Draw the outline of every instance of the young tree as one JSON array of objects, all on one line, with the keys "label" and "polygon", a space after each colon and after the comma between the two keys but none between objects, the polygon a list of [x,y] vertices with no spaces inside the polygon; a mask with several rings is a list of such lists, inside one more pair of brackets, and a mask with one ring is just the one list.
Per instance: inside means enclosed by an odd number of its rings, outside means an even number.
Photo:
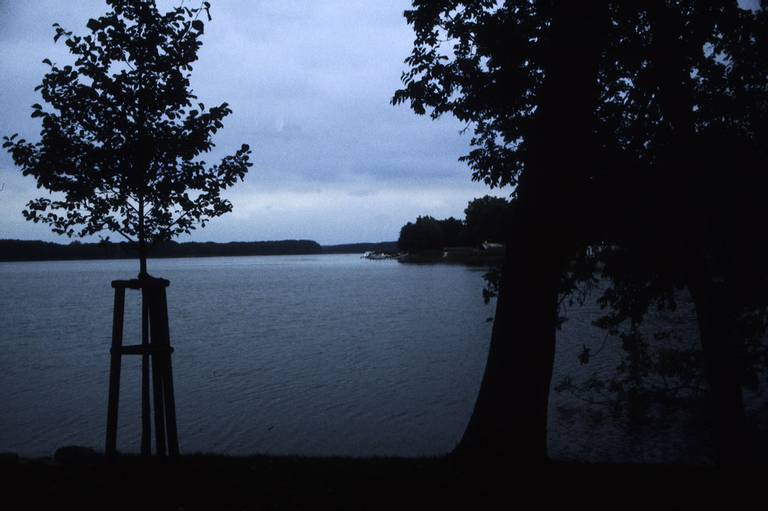
[{"label": "young tree", "polygon": [[73,65],[62,66],[47,59],[42,61],[51,68],[37,88],[50,108],[34,103],[32,117],[42,119],[41,139],[36,144],[10,135],[3,144],[25,176],[30,175],[53,196],[30,200],[24,213],[26,220],[49,224],[54,232],[69,236],[86,236],[108,231],[122,236],[136,248],[140,262],[140,275],[146,275],[146,258],[155,244],[189,232],[233,208],[220,193],[243,178],[251,164],[247,144],[212,166],[199,158],[214,147],[212,136],[223,126],[222,121],[232,111],[226,102],[206,109],[190,88],[190,77],[204,31],[203,14],[210,20],[208,1],[195,8],[178,7],[162,14],[152,0],[106,0],[111,10],[101,17],[87,21],[88,35],[76,35],[55,23],[54,41],[62,39],[75,59]]}]

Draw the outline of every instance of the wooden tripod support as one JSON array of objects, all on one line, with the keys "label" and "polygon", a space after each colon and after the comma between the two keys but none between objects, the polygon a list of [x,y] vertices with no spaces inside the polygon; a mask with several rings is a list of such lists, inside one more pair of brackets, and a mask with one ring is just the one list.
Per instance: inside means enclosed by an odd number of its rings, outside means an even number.
[{"label": "wooden tripod support", "polygon": [[[115,292],[111,357],[105,454],[112,458],[116,453],[118,406],[122,355],[140,355],[142,359],[142,379],[141,386],[142,420],[141,453],[145,456],[151,455],[150,365],[151,358],[152,387],[153,393],[156,451],[158,456],[177,456],[179,453],[171,363],[173,349],[170,345],[166,290],[169,284],[168,280],[143,275],[136,279],[111,281]],[[142,290],[142,341],[140,345],[122,346],[123,334],[125,289]]]}]

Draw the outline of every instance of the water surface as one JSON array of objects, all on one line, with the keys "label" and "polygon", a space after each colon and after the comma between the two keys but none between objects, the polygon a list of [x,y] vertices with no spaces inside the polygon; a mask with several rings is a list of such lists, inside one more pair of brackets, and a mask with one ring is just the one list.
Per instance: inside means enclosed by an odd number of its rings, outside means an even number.
[{"label": "water surface", "polygon": [[[412,266],[390,261],[369,261],[353,255],[165,259],[151,261],[151,273],[171,280],[168,295],[179,432],[183,451],[325,455],[431,455],[450,449],[458,440],[469,416],[481,375],[491,326],[485,320],[492,310],[481,301],[482,280],[480,271],[458,266]],[[0,328],[0,389],[0,450],[12,450],[27,455],[43,455],[64,444],[103,446],[113,292],[110,280],[135,276],[136,263],[129,261],[62,261],[0,264],[2,324]],[[138,451],[139,412],[138,357],[124,357],[118,443],[123,451]],[[128,291],[125,343],[139,343],[138,293]]]},{"label": "water surface", "polygon": [[[354,255],[321,255],[166,259],[150,261],[151,273],[171,280],[168,295],[179,433],[182,452],[372,456],[432,456],[449,452],[459,440],[471,414],[486,360],[493,308],[482,301],[482,270],[455,265],[407,265],[392,261],[369,261]],[[135,276],[137,263],[127,260],[0,263],[0,451],[14,451],[26,456],[47,456],[60,446],[74,444],[103,449],[113,295],[110,280]],[[552,456],[568,459],[626,461],[708,461],[712,443],[704,436],[690,436],[677,419],[664,431],[632,431],[567,394],[551,393],[549,447]],[[569,319],[559,333],[554,383],[571,374],[581,378],[594,371],[610,374],[618,359],[619,343],[590,324],[601,312],[593,299],[568,311]],[[139,451],[139,357],[124,357],[118,444],[120,451]],[[138,292],[127,292],[125,344],[139,343]],[[695,336],[692,312],[684,308],[673,315],[657,315],[653,320]],[[576,357],[584,344],[602,354],[586,367],[579,364]]]}]

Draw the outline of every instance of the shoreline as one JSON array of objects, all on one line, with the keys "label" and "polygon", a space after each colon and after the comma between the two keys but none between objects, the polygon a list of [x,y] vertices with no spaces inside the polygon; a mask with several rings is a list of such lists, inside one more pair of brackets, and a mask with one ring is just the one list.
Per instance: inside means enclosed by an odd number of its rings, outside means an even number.
[{"label": "shoreline", "polygon": [[[313,240],[293,239],[289,240],[215,242],[179,242],[171,241],[157,245],[149,259],[187,258],[198,257],[221,257],[291,255],[361,254],[367,251],[378,250],[390,250],[397,242],[370,242],[330,245],[321,245]],[[83,243],[76,241],[69,244],[29,240],[0,239],[0,262],[71,261],[106,260],[128,260],[138,258],[128,243]]]}]

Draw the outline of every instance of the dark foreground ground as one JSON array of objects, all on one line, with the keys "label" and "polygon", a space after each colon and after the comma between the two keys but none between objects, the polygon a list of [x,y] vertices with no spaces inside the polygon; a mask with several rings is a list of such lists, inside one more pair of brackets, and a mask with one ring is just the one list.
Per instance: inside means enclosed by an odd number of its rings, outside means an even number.
[{"label": "dark foreground ground", "polygon": [[553,505],[591,509],[686,509],[715,505],[727,509],[763,508],[768,482],[765,465],[726,471],[708,467],[644,465],[596,465],[553,463],[545,467],[519,467],[511,461],[500,466],[461,463],[450,459],[357,459],[335,458],[187,456],[172,460],[125,457],[110,465],[100,456],[81,449],[62,449],[52,459],[24,460],[12,455],[0,455],[0,508],[7,509],[160,509],[179,510],[214,509],[546,509]]}]

